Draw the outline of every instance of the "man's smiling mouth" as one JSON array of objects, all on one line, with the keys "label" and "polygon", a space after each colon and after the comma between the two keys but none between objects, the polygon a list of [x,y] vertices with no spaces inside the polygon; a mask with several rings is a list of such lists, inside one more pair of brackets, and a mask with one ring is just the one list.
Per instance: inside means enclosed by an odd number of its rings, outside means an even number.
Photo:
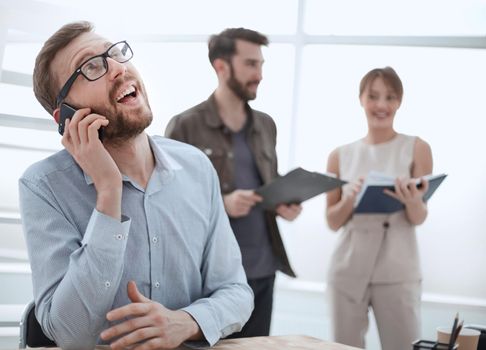
[{"label": "man's smiling mouth", "polygon": [[131,99],[137,97],[137,92],[136,88],[132,85],[131,85],[121,92],[120,93],[116,98],[116,102],[118,103],[122,103],[127,102]]}]

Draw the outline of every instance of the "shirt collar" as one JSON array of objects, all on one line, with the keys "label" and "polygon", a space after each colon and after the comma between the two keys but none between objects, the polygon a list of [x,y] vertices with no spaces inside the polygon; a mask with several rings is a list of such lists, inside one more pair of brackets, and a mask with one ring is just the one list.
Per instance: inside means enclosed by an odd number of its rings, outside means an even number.
[{"label": "shirt collar", "polygon": [[[216,102],[215,93],[214,93],[207,99],[207,105],[208,107],[204,116],[206,124],[210,127],[215,128],[221,128],[225,127],[221,118],[218,111]],[[249,104],[245,102],[245,109],[247,113],[248,119],[247,123],[248,125],[248,131],[254,131],[259,132],[262,126],[258,119],[259,118],[254,118],[253,111]]]},{"label": "shirt collar", "polygon": [[154,152],[154,156],[156,160],[156,168],[163,170],[173,171],[182,169],[182,166],[172,157],[165,151],[153,140],[151,136],[148,136],[149,141],[152,151]]},{"label": "shirt collar", "polygon": [[[162,182],[167,182],[173,175],[173,171],[182,169],[182,166],[172,157],[160,147],[157,143],[153,141],[152,137],[147,135],[149,142],[151,148],[154,154],[155,162],[155,170],[160,171],[162,175]],[[83,173],[86,183],[89,185],[93,184],[93,181],[91,177],[83,171]],[[130,182],[131,181],[129,177],[123,174],[122,175],[122,180]]]}]

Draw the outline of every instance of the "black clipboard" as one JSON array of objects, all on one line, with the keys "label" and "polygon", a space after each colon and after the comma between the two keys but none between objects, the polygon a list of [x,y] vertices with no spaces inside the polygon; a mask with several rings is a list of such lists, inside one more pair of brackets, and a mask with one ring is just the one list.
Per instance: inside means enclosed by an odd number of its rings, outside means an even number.
[{"label": "black clipboard", "polygon": [[276,178],[271,182],[255,190],[255,193],[263,197],[263,201],[257,204],[265,209],[274,209],[280,204],[299,204],[313,197],[325,192],[332,190],[341,186],[347,182],[333,176],[315,172],[311,172],[299,167],[282,176]]}]

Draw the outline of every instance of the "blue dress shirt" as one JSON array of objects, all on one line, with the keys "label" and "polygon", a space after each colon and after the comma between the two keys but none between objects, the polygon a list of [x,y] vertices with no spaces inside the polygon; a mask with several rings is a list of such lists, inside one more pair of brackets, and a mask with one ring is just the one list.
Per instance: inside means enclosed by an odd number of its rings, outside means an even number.
[{"label": "blue dress shirt", "polygon": [[217,175],[208,158],[194,147],[162,137],[148,137],[156,162],[155,169],[145,189],[123,175],[122,216],[121,222],[99,212],[95,208],[97,194],[91,179],[82,170],[65,149],[29,167],[19,181],[21,215],[31,264],[36,315],[45,333],[63,348],[87,349],[103,343],[98,334],[113,324],[106,320],[106,312],[130,303],[127,293],[127,281],[134,280],[142,294],[170,309],[180,309],[189,313],[197,322],[208,343],[212,345],[221,338],[240,330],[249,317],[253,307],[253,294],[246,282],[240,252],[223,206]]}]

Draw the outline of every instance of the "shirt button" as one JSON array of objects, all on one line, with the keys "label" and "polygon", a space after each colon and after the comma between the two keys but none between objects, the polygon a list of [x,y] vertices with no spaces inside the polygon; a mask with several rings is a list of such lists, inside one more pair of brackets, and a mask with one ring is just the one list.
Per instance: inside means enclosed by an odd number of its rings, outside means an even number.
[{"label": "shirt button", "polygon": [[109,281],[105,281],[105,288],[110,288],[111,287],[111,283]]},{"label": "shirt button", "polygon": [[154,288],[159,288],[160,287],[160,283],[159,282],[155,282],[154,286],[156,287]]},{"label": "shirt button", "polygon": [[383,227],[386,229],[390,227],[390,226],[389,222],[384,221],[386,222],[383,223]]},{"label": "shirt button", "polygon": [[154,244],[158,242],[158,239],[155,235],[153,238],[152,236],[152,241]]},{"label": "shirt button", "polygon": [[232,153],[231,151],[227,153],[227,157],[230,159],[234,158],[233,157],[233,151]]},{"label": "shirt button", "polygon": [[121,234],[117,234],[115,235],[114,235],[117,240],[122,240],[123,239],[123,235]]},{"label": "shirt button", "polygon": [[208,156],[212,155],[213,152],[212,149],[208,148],[205,148],[204,151],[204,153]]}]

